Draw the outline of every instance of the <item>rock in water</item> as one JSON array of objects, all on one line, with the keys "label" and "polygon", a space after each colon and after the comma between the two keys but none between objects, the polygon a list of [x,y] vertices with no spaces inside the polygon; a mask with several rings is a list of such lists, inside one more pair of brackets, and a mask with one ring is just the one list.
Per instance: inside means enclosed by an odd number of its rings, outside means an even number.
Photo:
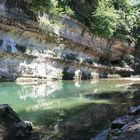
[{"label": "rock in water", "polygon": [[135,115],[140,114],[140,105],[134,107],[132,107],[129,109],[128,114],[131,115]]},{"label": "rock in water", "polygon": [[24,121],[19,118],[19,117],[13,110],[10,106],[6,104],[2,104],[1,106],[0,104],[0,140],[20,140],[18,139],[23,140],[29,138],[30,135],[32,130],[32,126],[31,123],[27,122]]},{"label": "rock in water", "polygon": [[103,131],[94,138],[93,138],[89,140],[108,140],[109,138],[109,130],[107,129]]},{"label": "rock in water", "polygon": [[111,127],[111,140],[140,140],[140,104],[139,106],[131,107],[128,112],[127,115],[126,115],[122,117],[118,118],[112,122]]}]

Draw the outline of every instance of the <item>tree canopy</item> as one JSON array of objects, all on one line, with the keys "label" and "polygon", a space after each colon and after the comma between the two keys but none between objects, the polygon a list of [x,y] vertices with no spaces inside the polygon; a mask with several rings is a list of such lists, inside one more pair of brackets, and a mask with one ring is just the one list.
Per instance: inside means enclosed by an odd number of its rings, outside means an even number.
[{"label": "tree canopy", "polygon": [[50,14],[56,15],[61,14],[66,14],[75,18],[79,20],[87,26],[89,27],[89,28],[93,33],[95,35],[102,37],[106,37],[108,38],[113,37],[129,41],[135,41],[135,39],[133,33],[135,28],[135,31],[138,26],[139,28],[139,23],[138,13],[140,0],[33,0],[32,5],[33,9],[40,10],[44,10]]}]

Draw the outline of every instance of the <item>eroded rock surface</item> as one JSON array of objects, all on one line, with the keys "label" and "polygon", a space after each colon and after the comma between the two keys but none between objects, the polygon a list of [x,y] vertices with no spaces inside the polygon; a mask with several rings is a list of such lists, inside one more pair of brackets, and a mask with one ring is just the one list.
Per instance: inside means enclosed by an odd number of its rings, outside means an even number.
[{"label": "eroded rock surface", "polygon": [[112,140],[139,140],[140,138],[140,104],[139,106],[133,107],[130,108],[127,115],[122,117],[118,118],[112,122],[111,129]]},{"label": "eroded rock surface", "polygon": [[[48,24],[52,22],[51,21],[50,16],[45,13],[39,13],[34,15],[30,10],[31,10],[30,6],[32,3],[32,1],[20,0],[0,0],[0,66],[1,64],[0,73],[0,81],[13,81],[19,78],[35,79],[36,78],[40,79],[41,78],[49,80],[52,79],[60,79],[69,80],[74,79],[74,74],[79,68],[82,74],[81,79],[108,78],[108,74],[112,74],[117,73],[122,76],[129,76],[133,73],[133,69],[129,66],[124,64],[119,64],[122,60],[128,53],[133,54],[134,49],[133,45],[126,42],[125,43],[117,40],[112,40],[111,42],[105,38],[101,38],[93,36],[85,26],[79,22],[67,16],[63,16],[57,19],[58,25],[52,24]],[[110,63],[109,65],[108,59],[110,59]]]}]

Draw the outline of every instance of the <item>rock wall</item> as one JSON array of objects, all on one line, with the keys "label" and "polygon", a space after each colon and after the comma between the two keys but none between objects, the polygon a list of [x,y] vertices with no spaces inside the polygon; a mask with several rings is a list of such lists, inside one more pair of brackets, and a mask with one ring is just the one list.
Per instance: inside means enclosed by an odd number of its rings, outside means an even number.
[{"label": "rock wall", "polygon": [[[52,17],[44,13],[36,15],[37,20],[33,20],[29,15],[25,14],[29,10],[22,9],[22,6],[18,3],[11,6],[10,5],[8,0],[1,0],[0,3],[0,66],[1,64],[0,74],[1,80],[14,80],[20,77],[32,78],[57,79],[73,79],[74,75],[77,70],[82,73],[82,79],[85,79],[101,77],[107,77],[108,74],[117,73],[127,76],[134,72],[129,66],[120,67],[118,63],[127,55],[133,53],[134,50],[132,44],[121,42],[117,40],[111,39],[106,39],[93,36],[87,28],[83,25],[77,21],[66,16],[58,17],[56,22],[53,21]],[[109,65],[114,62],[118,65],[113,66]]]}]

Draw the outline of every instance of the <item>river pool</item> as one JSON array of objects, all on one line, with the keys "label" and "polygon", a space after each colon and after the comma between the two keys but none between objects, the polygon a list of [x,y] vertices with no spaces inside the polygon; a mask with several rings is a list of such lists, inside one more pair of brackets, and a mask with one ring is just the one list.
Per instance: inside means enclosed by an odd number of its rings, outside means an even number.
[{"label": "river pool", "polygon": [[45,140],[49,139],[76,140],[88,140],[95,136],[104,129],[109,128],[111,121],[115,118],[124,114],[130,106],[136,105],[140,103],[140,81],[123,80],[103,79],[104,80],[84,81],[79,82],[69,81],[52,81],[44,83],[28,83],[0,82],[0,104],[8,104],[25,120],[31,121],[36,129],[36,130],[40,131],[40,139]]}]

